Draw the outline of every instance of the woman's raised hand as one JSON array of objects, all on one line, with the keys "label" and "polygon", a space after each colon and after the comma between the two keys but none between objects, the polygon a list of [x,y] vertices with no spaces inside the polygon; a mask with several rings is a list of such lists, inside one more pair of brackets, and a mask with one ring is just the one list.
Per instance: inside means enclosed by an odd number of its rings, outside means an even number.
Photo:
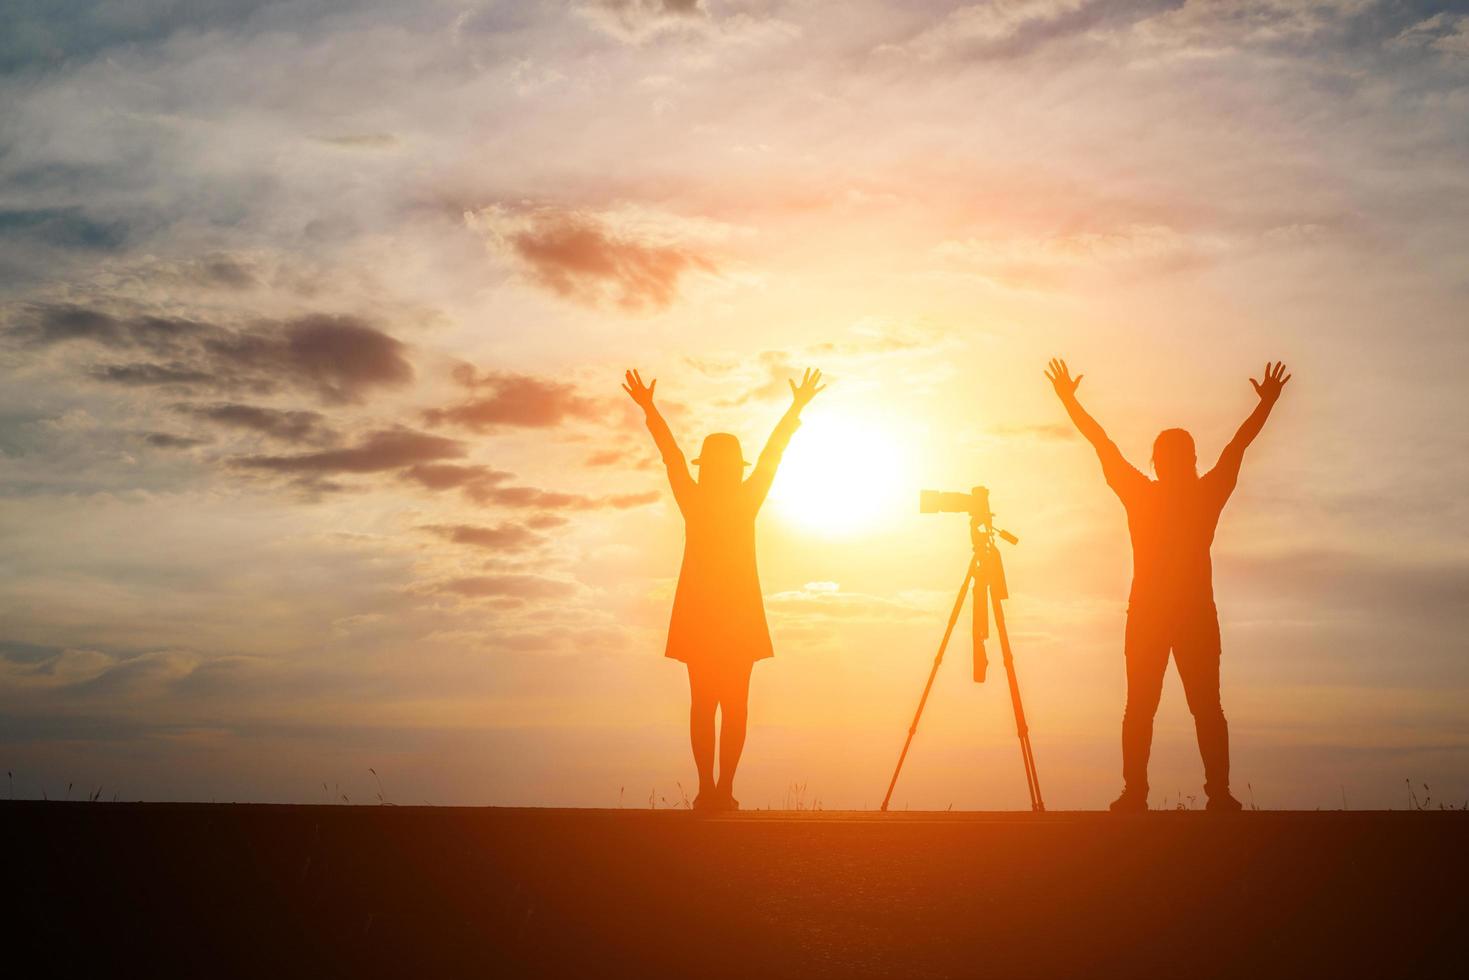
[{"label": "woman's raised hand", "polygon": [[1282,362],[1270,363],[1266,362],[1263,379],[1257,382],[1253,377],[1250,381],[1261,400],[1273,402],[1278,398],[1285,383],[1290,380],[1291,375],[1285,373],[1285,367]]},{"label": "woman's raised hand", "polygon": [[1049,363],[1049,368],[1045,373],[1047,378],[1052,384],[1058,396],[1064,399],[1073,395],[1082,379],[1081,374],[1072,379],[1065,361],[1060,359],[1052,359]]},{"label": "woman's raised hand", "polygon": [[816,394],[823,390],[827,386],[820,384],[822,374],[820,370],[807,368],[799,386],[792,380],[788,381],[791,388],[794,408],[802,408],[810,402]]},{"label": "woman's raised hand", "polygon": [[622,387],[637,404],[646,410],[651,408],[653,404],[654,390],[656,386],[656,379],[645,386],[637,370],[628,370],[625,374],[625,381]]}]

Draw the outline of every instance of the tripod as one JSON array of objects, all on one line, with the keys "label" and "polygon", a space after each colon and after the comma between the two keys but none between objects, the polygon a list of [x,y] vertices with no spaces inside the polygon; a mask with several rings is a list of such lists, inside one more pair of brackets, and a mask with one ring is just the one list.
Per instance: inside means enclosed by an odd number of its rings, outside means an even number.
[{"label": "tripod", "polygon": [[898,778],[968,592],[973,588],[974,681],[983,682],[987,665],[984,642],[989,633],[987,607],[992,606],[1013,708],[1032,811],[1043,812],[1044,808],[1002,606],[1008,594],[1001,556],[995,541],[996,536],[1012,544],[1018,544],[1018,539],[1008,532],[994,528],[988,505],[988,492],[976,487],[968,507],[972,556],[968,571],[959,591],[881,808],[887,811]]}]

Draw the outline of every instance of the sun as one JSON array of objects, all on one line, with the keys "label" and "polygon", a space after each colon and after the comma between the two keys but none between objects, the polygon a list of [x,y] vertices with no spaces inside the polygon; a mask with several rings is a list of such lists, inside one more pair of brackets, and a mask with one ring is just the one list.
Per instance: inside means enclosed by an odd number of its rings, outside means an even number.
[{"label": "sun", "polygon": [[820,534],[845,535],[860,533],[912,508],[907,456],[903,444],[888,425],[865,417],[812,413],[816,416],[804,421],[783,458],[770,495],[770,502],[784,520]]}]

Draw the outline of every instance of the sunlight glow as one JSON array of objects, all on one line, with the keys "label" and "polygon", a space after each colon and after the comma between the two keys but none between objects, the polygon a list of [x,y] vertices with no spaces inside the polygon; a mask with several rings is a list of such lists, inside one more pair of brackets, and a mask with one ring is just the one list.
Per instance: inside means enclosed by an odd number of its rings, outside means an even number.
[{"label": "sunlight glow", "polygon": [[865,418],[812,412],[797,434],[781,464],[769,498],[781,518],[808,530],[827,535],[851,535],[872,528],[912,509],[913,492],[904,445],[889,426]]}]

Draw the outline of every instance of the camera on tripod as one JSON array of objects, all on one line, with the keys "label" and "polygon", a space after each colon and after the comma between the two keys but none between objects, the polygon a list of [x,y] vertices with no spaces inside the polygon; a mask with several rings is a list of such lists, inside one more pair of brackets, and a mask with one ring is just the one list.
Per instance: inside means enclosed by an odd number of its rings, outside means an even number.
[{"label": "camera on tripod", "polygon": [[984,682],[988,663],[984,642],[989,636],[989,613],[993,612],[1015,718],[1032,810],[1040,813],[1044,809],[1004,615],[1003,602],[1009,597],[1001,555],[996,543],[996,537],[1012,545],[1018,544],[1017,536],[994,526],[987,487],[975,486],[968,493],[920,490],[919,508],[921,513],[961,513],[969,515],[971,554],[968,570],[954,604],[881,808],[886,811],[949,642],[967,598],[972,597],[973,633],[973,678],[976,683]]},{"label": "camera on tripod", "polygon": [[[931,490],[921,490],[919,498],[919,513],[967,513],[975,523],[984,528],[990,528],[993,515],[990,509],[988,488],[976,486],[968,493]],[[1007,531],[994,528],[994,533],[1010,544],[1017,544],[1019,539]]]}]

